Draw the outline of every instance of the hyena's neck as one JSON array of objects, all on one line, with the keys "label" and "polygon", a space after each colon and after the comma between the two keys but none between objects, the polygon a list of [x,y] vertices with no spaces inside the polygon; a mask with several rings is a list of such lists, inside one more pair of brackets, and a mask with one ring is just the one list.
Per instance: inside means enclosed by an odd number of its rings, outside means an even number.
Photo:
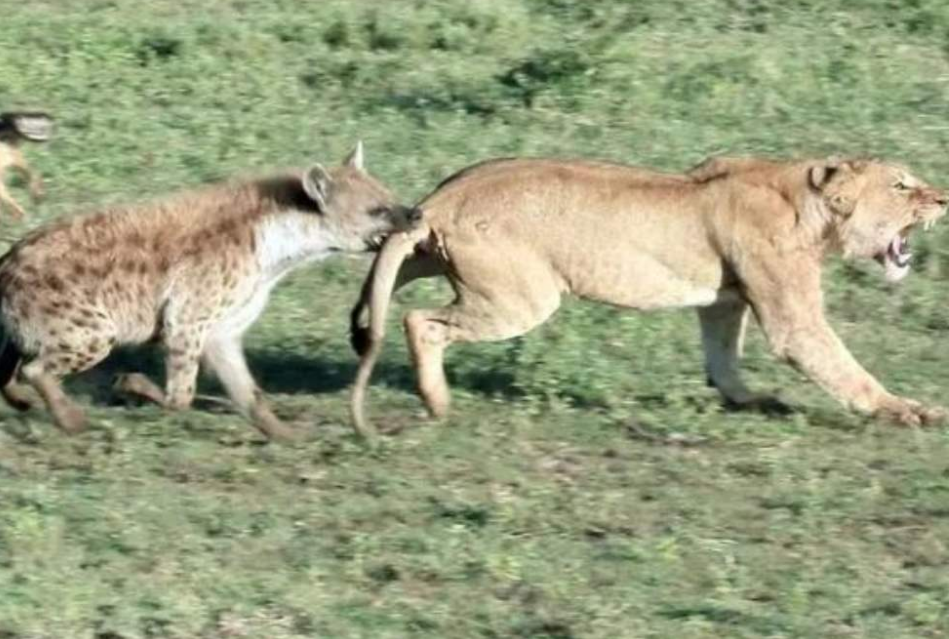
[{"label": "hyena's neck", "polygon": [[256,256],[260,270],[270,277],[279,277],[294,267],[309,261],[322,259],[328,256],[333,249],[325,233],[314,233],[312,220],[306,220],[302,214],[291,213],[265,216],[256,223]]}]

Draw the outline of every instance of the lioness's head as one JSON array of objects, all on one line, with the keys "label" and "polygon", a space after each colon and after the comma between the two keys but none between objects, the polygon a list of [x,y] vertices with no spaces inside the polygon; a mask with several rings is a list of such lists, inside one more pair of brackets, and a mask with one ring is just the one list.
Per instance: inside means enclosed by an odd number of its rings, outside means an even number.
[{"label": "lioness's head", "polygon": [[949,198],[946,192],[932,187],[910,173],[905,167],[876,161],[829,161],[812,166],[809,171],[810,186],[820,194],[825,205],[832,213],[834,237],[845,257],[871,257],[884,266],[886,280],[897,281],[909,272],[912,255],[909,249],[909,238],[911,231],[920,226],[929,229],[936,220],[944,215]]},{"label": "lioness's head", "polygon": [[421,218],[421,213],[418,209],[398,204],[388,189],[365,170],[362,144],[358,143],[340,166],[327,170],[318,163],[306,171],[302,178],[302,184],[305,194],[316,206],[323,229],[332,239],[333,248],[341,251],[358,252],[378,250],[388,235],[394,232],[411,229]]}]

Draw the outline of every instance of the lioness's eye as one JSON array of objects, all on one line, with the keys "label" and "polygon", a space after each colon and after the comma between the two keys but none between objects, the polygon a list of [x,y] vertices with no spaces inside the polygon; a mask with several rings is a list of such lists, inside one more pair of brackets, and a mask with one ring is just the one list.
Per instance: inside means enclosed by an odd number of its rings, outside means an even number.
[{"label": "lioness's eye", "polygon": [[894,187],[898,190],[902,191],[909,190],[910,186],[906,184],[906,183],[902,181],[899,181],[895,183]]}]

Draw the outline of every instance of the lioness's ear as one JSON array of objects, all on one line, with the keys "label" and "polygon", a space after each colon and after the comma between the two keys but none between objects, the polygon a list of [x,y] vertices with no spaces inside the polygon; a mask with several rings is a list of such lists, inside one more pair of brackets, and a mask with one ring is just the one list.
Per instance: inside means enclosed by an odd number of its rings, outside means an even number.
[{"label": "lioness's ear", "polygon": [[832,159],[830,159],[822,163],[812,166],[809,170],[809,181],[812,188],[819,191],[823,190],[835,174],[840,168],[840,163]]},{"label": "lioness's ear", "polygon": [[344,161],[344,165],[362,171],[364,168],[364,157],[362,140],[356,142],[355,148],[351,151]]},{"label": "lioness's ear", "polygon": [[321,212],[325,212],[330,191],[333,181],[330,175],[322,165],[318,164],[314,164],[311,168],[306,171],[302,179],[302,186],[306,194],[317,206]]}]

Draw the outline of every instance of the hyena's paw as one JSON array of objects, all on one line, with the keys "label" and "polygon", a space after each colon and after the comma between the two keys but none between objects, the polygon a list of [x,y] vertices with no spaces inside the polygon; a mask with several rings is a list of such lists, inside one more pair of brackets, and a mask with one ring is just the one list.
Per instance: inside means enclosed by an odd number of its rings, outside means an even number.
[{"label": "hyena's paw", "polygon": [[253,425],[263,434],[269,439],[276,442],[287,443],[297,442],[303,440],[303,433],[288,426],[283,422],[273,413],[268,405],[262,401],[258,401],[258,403],[251,409],[249,417]]},{"label": "hyena's paw", "polygon": [[10,383],[0,391],[8,404],[17,411],[25,412],[39,404],[39,398],[32,392],[30,387],[22,384]]},{"label": "hyena's paw", "polygon": [[140,373],[117,374],[114,379],[112,388],[115,393],[121,396],[134,398],[147,401],[161,405],[164,405],[165,401],[164,391],[159,387],[146,376]]},{"label": "hyena's paw", "polygon": [[64,432],[71,435],[83,432],[87,427],[87,422],[85,412],[78,406],[71,403],[51,407],[55,424]]}]

